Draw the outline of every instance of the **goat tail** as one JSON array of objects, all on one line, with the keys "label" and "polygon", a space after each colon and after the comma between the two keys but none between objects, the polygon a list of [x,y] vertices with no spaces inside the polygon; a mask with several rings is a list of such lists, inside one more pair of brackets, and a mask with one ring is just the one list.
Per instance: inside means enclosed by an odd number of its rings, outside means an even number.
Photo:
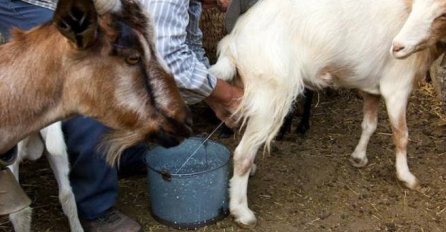
[{"label": "goat tail", "polygon": [[219,42],[217,50],[218,50],[218,58],[217,63],[210,67],[209,72],[214,75],[218,78],[225,81],[232,81],[236,74],[236,66],[234,62],[234,53],[232,48],[231,47],[231,37],[232,36],[228,35],[225,37]]}]

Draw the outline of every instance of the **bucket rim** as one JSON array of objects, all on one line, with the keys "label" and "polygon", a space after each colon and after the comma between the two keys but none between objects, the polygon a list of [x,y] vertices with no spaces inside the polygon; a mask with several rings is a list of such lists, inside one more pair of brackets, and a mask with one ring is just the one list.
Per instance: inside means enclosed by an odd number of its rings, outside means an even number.
[{"label": "bucket rim", "polygon": [[[220,143],[213,140],[208,139],[206,142],[211,143],[215,145],[221,146],[224,150],[226,150],[229,155],[228,154],[228,159],[222,164],[211,169],[189,173],[170,173],[168,174],[172,177],[189,177],[211,172],[219,169],[228,165],[229,161],[230,163],[231,152],[226,146]],[[166,174],[162,172],[164,171],[162,170],[157,170],[154,166],[153,168],[149,161],[145,157],[146,164],[149,169],[161,175]],[[202,141],[206,139],[202,137],[201,137],[194,136],[194,137],[187,138],[187,140],[193,140]],[[145,156],[150,156],[150,150],[147,154],[149,154]]]}]

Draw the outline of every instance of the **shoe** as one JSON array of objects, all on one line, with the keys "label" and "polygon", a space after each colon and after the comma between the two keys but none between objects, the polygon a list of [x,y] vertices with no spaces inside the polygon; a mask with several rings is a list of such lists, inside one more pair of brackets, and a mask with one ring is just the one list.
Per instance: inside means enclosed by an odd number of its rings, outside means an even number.
[{"label": "shoe", "polygon": [[94,220],[81,220],[81,223],[85,232],[143,232],[141,225],[137,222],[120,212],[119,210],[113,208],[108,210],[106,214]]}]

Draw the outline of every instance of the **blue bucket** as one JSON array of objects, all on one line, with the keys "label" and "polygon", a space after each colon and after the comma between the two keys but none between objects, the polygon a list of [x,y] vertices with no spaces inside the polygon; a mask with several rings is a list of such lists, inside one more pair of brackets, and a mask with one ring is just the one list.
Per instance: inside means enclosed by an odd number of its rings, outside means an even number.
[{"label": "blue bucket", "polygon": [[224,145],[208,140],[206,141],[202,138],[195,137],[187,139],[181,144],[175,147],[167,149],[159,146],[149,151],[145,157],[148,168],[149,193],[150,197],[152,216],[161,223],[179,229],[192,229],[211,224],[227,216],[229,212],[228,207],[228,184],[229,172],[228,165],[230,157],[230,152]]}]

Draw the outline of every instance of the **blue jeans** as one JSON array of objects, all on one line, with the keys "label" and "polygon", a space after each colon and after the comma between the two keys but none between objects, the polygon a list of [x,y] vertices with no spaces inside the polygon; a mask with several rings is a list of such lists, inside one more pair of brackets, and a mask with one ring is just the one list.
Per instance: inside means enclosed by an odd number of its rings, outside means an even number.
[{"label": "blue jeans", "polygon": [[[63,122],[63,128],[71,165],[70,179],[73,191],[74,192],[80,217],[86,219],[94,219],[106,213],[106,211],[115,205],[118,191],[118,177],[117,170],[108,166],[100,153],[96,149],[101,137],[109,129],[94,120],[84,117],[77,117]],[[16,27],[25,30],[46,22],[52,19],[53,12],[51,10],[16,0],[0,0],[0,31],[4,36],[9,37],[9,28]],[[123,153],[120,166],[131,170],[140,169],[143,164],[143,154],[146,150],[145,146],[141,145],[127,150]]]},{"label": "blue jeans", "polygon": [[[105,161],[102,153],[97,149],[102,137],[109,129],[98,122],[90,118],[80,116],[63,122],[63,128],[66,143],[70,157],[71,168],[70,179],[73,191],[74,192],[78,208],[79,216],[85,219],[94,219],[104,214],[109,209],[115,205],[118,191],[118,173],[116,169],[109,166]],[[148,148],[142,144],[125,150],[120,161],[120,167],[128,170],[140,170],[145,167],[143,160],[143,155]]]},{"label": "blue jeans", "polygon": [[35,26],[46,22],[52,20],[53,11],[45,8],[32,5],[21,1],[13,0],[0,0],[0,31],[5,37],[9,38],[9,31],[12,27],[16,27],[25,30],[27,30]]}]

